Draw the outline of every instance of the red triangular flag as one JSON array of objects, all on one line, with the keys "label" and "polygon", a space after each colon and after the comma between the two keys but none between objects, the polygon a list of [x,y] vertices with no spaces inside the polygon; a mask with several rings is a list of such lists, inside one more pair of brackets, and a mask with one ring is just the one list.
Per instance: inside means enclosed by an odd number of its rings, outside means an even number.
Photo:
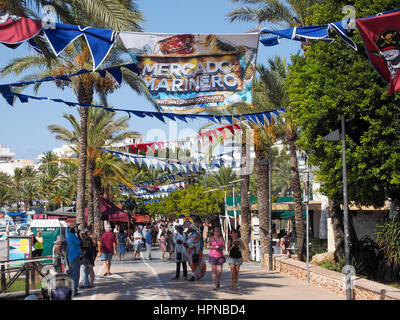
[{"label": "red triangular flag", "polygon": [[396,11],[378,16],[356,20],[357,26],[363,41],[370,61],[375,69],[386,82],[390,83],[389,90],[386,95],[390,95],[400,90],[400,62],[400,11]]}]

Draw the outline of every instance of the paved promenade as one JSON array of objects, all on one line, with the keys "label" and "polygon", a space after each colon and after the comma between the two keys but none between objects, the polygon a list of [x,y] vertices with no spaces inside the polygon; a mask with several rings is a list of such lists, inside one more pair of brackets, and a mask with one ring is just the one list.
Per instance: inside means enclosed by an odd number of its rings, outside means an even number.
[{"label": "paved promenade", "polygon": [[167,261],[162,262],[160,258],[160,252],[157,247],[153,247],[152,254],[153,260],[148,261],[144,259],[134,261],[131,253],[127,253],[124,261],[119,261],[117,256],[113,257],[111,276],[103,276],[104,272],[102,262],[98,259],[95,267],[96,279],[94,288],[80,290],[80,295],[73,299],[78,300],[171,300],[194,299],[198,300],[215,299],[274,300],[344,300],[345,298],[322,288],[315,287],[299,280],[278,272],[262,269],[259,263],[244,263],[241,268],[239,282],[237,291],[230,290],[230,276],[229,265],[225,263],[222,278],[220,291],[214,291],[211,274],[211,267],[207,262],[207,273],[200,281],[190,282],[183,280],[173,280],[175,269],[175,263]]}]

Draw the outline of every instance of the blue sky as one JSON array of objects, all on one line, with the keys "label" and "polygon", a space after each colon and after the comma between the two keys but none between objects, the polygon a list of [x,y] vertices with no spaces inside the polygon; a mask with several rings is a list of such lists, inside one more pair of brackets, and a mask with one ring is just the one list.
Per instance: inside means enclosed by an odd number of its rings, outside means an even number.
[{"label": "blue sky", "polygon": [[[144,14],[146,21],[143,26],[145,32],[180,33],[243,33],[255,28],[256,24],[236,23],[229,23],[225,17],[228,12],[238,6],[227,0],[137,0],[139,7]],[[64,113],[71,113],[78,115],[77,109],[58,103],[32,101],[25,103],[16,102],[12,108],[4,100],[0,98],[0,144],[7,146],[15,153],[17,158],[36,160],[39,155],[54,148],[62,146],[64,142],[56,140],[46,127],[50,124],[56,124],[68,127],[68,122],[62,118]],[[126,86],[122,87],[109,96],[109,101],[114,107],[137,110],[154,110],[149,102],[144,98],[129,90]],[[279,55],[288,59],[300,49],[300,45],[296,42],[283,39],[280,45],[270,48],[263,47],[260,43],[257,62],[265,64],[268,57]],[[176,137],[168,137],[168,126],[159,121],[146,118],[142,119],[133,117],[129,121],[131,130],[138,131],[145,136],[154,128],[165,130],[167,139]],[[44,96],[72,101],[77,101],[70,89],[60,90],[51,82],[42,85],[38,92],[38,96]],[[5,66],[13,59],[34,53],[25,43],[15,50],[0,45],[1,68]],[[0,83],[4,84],[18,81],[22,76],[13,76],[0,79]],[[188,123],[192,129],[197,130],[205,123],[198,121]],[[189,127],[184,122],[178,121],[178,131]],[[32,89],[28,88],[24,92],[28,94],[34,94]]]}]

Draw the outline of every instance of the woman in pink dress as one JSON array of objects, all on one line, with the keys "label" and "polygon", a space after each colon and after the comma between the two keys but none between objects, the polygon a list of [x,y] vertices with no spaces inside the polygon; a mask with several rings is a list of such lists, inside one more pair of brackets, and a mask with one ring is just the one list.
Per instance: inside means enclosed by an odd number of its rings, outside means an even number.
[{"label": "woman in pink dress", "polygon": [[212,277],[214,285],[214,290],[218,290],[220,287],[220,280],[221,278],[224,260],[224,252],[225,244],[224,240],[222,236],[221,230],[219,227],[215,227],[213,236],[209,238],[208,245],[208,249],[210,249],[209,257],[209,261],[212,267]]}]

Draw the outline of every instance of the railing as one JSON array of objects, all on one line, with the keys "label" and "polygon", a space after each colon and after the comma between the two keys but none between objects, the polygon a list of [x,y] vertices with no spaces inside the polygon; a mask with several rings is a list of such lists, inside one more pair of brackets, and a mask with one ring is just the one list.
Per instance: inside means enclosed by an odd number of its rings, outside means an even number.
[{"label": "railing", "polygon": [[[6,293],[9,288],[14,284],[17,279],[23,275],[25,275],[25,295],[28,296],[30,289],[30,284],[34,290],[35,289],[35,285],[39,280],[39,276],[44,277],[47,275],[42,273],[42,268],[47,264],[43,262],[47,261],[52,260],[52,256],[46,256],[38,258],[33,258],[29,260],[20,259],[16,260],[10,260],[0,261],[1,274],[0,277],[1,281],[0,290],[0,294]],[[11,267],[8,265],[19,262],[24,264],[21,266]],[[7,273],[9,276],[9,281],[7,281],[6,277]],[[9,274],[14,273],[12,277]]]}]

